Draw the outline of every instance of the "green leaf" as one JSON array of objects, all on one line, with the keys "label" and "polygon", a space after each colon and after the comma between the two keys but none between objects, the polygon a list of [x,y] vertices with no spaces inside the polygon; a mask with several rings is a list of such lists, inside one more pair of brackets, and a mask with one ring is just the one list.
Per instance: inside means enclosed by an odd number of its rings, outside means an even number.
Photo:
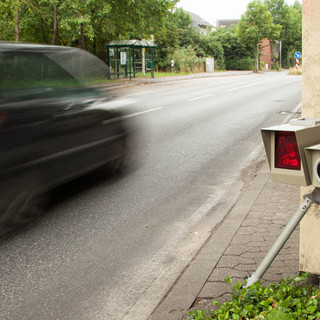
[{"label": "green leaf", "polygon": [[232,284],[232,280],[230,276],[227,276],[224,281],[227,283],[228,283]]},{"label": "green leaf", "polygon": [[294,317],[283,312],[278,310],[273,309],[268,315],[268,320],[294,320]]}]

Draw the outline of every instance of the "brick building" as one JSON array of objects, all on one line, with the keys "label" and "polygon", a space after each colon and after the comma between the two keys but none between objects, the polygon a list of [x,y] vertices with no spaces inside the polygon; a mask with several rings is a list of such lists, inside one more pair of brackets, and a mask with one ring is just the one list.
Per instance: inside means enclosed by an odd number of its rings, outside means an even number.
[{"label": "brick building", "polygon": [[277,61],[280,54],[280,43],[278,42],[274,42],[272,46],[271,43],[269,39],[265,38],[260,44],[261,51],[260,54],[260,61],[264,62],[264,64],[260,67],[265,70],[268,69],[270,70],[272,66],[272,62],[273,63]]},{"label": "brick building", "polygon": [[261,67],[266,70],[271,69],[272,57],[272,50],[271,43],[269,39],[266,38],[262,40],[262,41],[260,44],[261,49],[260,56],[260,61],[264,63]]}]

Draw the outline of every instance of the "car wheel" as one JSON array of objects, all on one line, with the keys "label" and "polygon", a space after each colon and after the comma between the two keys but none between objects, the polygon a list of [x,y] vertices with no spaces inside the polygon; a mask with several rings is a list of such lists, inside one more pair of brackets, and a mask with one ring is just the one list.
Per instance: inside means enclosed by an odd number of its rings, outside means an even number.
[{"label": "car wheel", "polygon": [[10,190],[6,194],[6,200],[1,204],[2,212],[0,219],[0,234],[2,235],[7,233],[18,227],[19,227],[33,220],[43,212],[48,199],[47,193],[41,193],[39,189],[41,179],[38,173],[36,176],[35,174],[26,174],[10,183]]},{"label": "car wheel", "polygon": [[113,176],[121,175],[125,170],[126,166],[126,160],[127,156],[126,151],[126,139],[123,139],[119,147],[120,151],[119,152],[119,156],[116,158],[108,162],[106,166],[105,166],[107,174]]}]

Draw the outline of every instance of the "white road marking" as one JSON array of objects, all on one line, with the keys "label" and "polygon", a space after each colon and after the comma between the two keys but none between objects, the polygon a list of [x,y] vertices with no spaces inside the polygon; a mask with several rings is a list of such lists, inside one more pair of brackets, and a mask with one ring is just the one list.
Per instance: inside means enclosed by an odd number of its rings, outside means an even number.
[{"label": "white road marking", "polygon": [[202,99],[209,97],[210,97],[213,95],[211,94],[203,96],[202,96],[189,99],[187,100],[191,102],[192,101],[194,101]]},{"label": "white road marking", "polygon": [[229,89],[226,90],[229,92],[239,90],[261,84],[267,83],[271,83],[277,81],[282,81],[283,79],[287,79],[287,75],[283,76],[280,76],[264,81],[255,82],[250,84],[238,87]]},{"label": "white road marking", "polygon": [[165,108],[163,107],[155,107],[157,108],[150,109],[140,112],[130,114],[122,116],[121,118],[128,118],[140,115],[151,112],[159,110]]},{"label": "white road marking", "polygon": [[114,122],[133,117],[147,113],[159,110],[165,108],[163,107],[155,107],[157,108],[150,109],[140,112],[130,114],[119,117],[114,118],[109,120],[103,121],[103,124],[106,124]]},{"label": "white road marking", "polygon": [[254,83],[253,83],[243,86],[230,89],[226,90],[229,92],[239,90],[245,88],[254,86],[260,84],[260,82],[256,82]]}]

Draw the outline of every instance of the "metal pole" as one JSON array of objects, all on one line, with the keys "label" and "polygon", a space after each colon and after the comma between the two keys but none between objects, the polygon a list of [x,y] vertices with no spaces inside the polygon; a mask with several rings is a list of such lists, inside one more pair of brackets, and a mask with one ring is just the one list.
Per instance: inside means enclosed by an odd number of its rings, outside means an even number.
[{"label": "metal pole", "polygon": [[130,79],[131,81],[132,77],[131,70],[132,72],[131,67],[132,69],[131,62],[131,48],[129,48],[129,71]]},{"label": "metal pole", "polygon": [[248,278],[247,282],[246,287],[249,287],[261,279],[262,277],[276,257],[288,239],[308,210],[313,202],[320,203],[320,193],[318,188],[315,188],[313,192],[304,196],[305,197],[304,201],[300,204],[299,208],[292,217],[275,242],[267,254],[251,277]]},{"label": "metal pole", "polygon": [[152,47],[152,62],[151,75],[153,79],[154,77],[154,50]]},{"label": "metal pole", "polygon": [[117,64],[117,79],[119,79],[120,71],[120,65],[119,67],[120,61],[120,54],[118,48],[116,50],[116,56],[117,60],[116,58]]},{"label": "metal pole", "polygon": [[142,48],[142,75],[145,76],[145,48]]},{"label": "metal pole", "polygon": [[280,41],[280,68],[282,68],[282,41]]},{"label": "metal pole", "polygon": [[136,75],[136,70],[135,55],[135,48],[133,48],[133,75],[134,79]]},{"label": "metal pole", "polygon": [[[125,71],[125,78],[127,78],[128,74],[128,58],[126,58]],[[128,54],[128,51],[126,51],[126,54]]]},{"label": "metal pole", "polygon": [[111,78],[111,62],[110,53],[110,49],[107,45],[107,53],[108,69],[108,76],[107,74],[109,81]]}]

